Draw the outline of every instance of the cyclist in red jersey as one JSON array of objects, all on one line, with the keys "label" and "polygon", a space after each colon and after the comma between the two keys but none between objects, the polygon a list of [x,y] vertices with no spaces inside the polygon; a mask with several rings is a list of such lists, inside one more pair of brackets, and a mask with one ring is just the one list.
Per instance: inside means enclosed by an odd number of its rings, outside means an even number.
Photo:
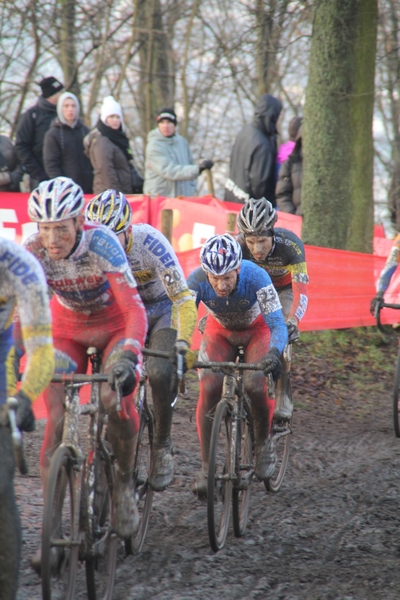
[{"label": "cyclist in red jersey", "polygon": [[[102,225],[84,223],[84,202],[82,189],[69,178],[59,177],[52,180],[43,182],[32,192],[28,202],[28,212],[31,220],[38,222],[38,233],[30,237],[25,244],[41,263],[49,286],[55,292],[51,302],[56,369],[56,373],[85,373],[88,366],[87,348],[93,346],[102,352],[104,372],[109,374],[108,384],[102,384],[101,397],[103,406],[108,414],[108,435],[117,462],[113,502],[113,526],[118,534],[127,538],[134,532],[139,520],[131,476],[138,429],[138,416],[133,400],[133,394],[141,366],[141,353],[147,330],[147,316],[125,254],[115,234]],[[45,490],[50,458],[60,439],[64,414],[62,384],[51,384],[44,393],[48,416],[40,461],[43,487]],[[117,414],[115,388],[117,381],[122,386],[123,404],[121,412]]]}]

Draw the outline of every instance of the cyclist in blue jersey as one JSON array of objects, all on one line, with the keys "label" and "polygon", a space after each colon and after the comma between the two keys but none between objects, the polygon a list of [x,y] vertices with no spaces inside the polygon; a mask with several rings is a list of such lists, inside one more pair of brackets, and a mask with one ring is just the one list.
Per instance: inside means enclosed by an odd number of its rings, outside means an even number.
[{"label": "cyclist in blue jersey", "polygon": [[[240,245],[231,235],[215,235],[204,244],[200,254],[201,266],[188,277],[188,285],[195,296],[197,307],[201,301],[209,311],[199,355],[201,361],[230,361],[235,359],[238,346],[243,345],[245,361],[253,363],[261,362],[264,369],[269,368],[276,382],[280,376],[282,367],[280,357],[288,338],[287,328],[283,318],[280,300],[268,274],[250,261],[242,260],[242,251]],[[255,434],[255,474],[261,481],[270,478],[274,472],[276,459],[272,438],[270,434],[275,404],[274,399],[268,397],[266,379],[262,371],[249,371],[244,374],[245,389],[250,398]],[[207,415],[219,400],[222,390],[223,374],[204,369],[199,371],[200,383],[200,393],[196,416],[197,426],[201,449],[202,469],[196,478],[193,491],[201,497],[205,496],[208,472],[210,436],[212,424]]]}]

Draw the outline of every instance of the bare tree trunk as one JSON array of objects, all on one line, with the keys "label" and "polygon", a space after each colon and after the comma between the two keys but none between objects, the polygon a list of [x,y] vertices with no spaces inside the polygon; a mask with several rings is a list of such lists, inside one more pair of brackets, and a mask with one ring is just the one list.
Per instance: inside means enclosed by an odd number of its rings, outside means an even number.
[{"label": "bare tree trunk", "polygon": [[134,0],[134,16],[132,26],[132,30],[128,46],[127,47],[125,55],[125,59],[120,73],[114,95],[115,98],[118,102],[120,97],[123,82],[126,76],[127,69],[131,58],[131,52],[134,44],[137,38],[138,11],[138,6],[139,0]]},{"label": "bare tree trunk", "polygon": [[308,84],[304,114],[303,146],[304,170],[302,197],[303,217],[302,237],[304,242],[313,245],[370,252],[372,248],[373,220],[373,149],[372,124],[374,93],[374,76],[377,22],[377,0],[331,0],[327,2],[319,0],[315,6]]},{"label": "bare tree trunk", "polygon": [[137,8],[138,12],[139,50],[141,70],[140,75],[140,104],[138,108],[144,125],[143,137],[154,127],[156,112],[164,106],[173,107],[175,87],[174,82],[174,64],[170,42],[166,33],[162,18],[162,8],[160,0],[138,0]]},{"label": "bare tree trunk", "polygon": [[30,7],[30,19],[32,27],[32,32],[34,39],[34,56],[27,72],[20,96],[17,109],[15,113],[10,133],[10,138],[13,138],[16,132],[23,105],[28,91],[32,76],[35,70],[40,57],[40,50],[41,46],[40,42],[40,38],[38,34],[37,22],[35,6],[35,1],[32,0]]},{"label": "bare tree trunk", "polygon": [[105,24],[100,47],[97,54],[95,70],[93,74],[92,82],[90,89],[88,105],[85,124],[90,127],[90,114],[96,103],[98,92],[100,88],[102,71],[103,71],[105,63],[105,58],[107,42],[110,28],[110,16],[113,0],[107,0],[107,8],[104,19],[105,19]]},{"label": "bare tree trunk", "polygon": [[76,46],[75,41],[75,24],[76,0],[59,0],[61,8],[60,50],[60,61],[64,76],[64,80],[65,88],[75,94],[80,102],[80,88],[77,76]]},{"label": "bare tree trunk", "polygon": [[392,173],[389,191],[388,201],[391,212],[392,220],[398,230],[400,230],[400,95],[400,82],[398,76],[400,69],[400,54],[398,38],[399,33],[398,8],[398,3],[391,0],[389,0],[389,24],[390,30],[386,40],[386,60],[387,64],[386,77],[392,123],[393,139],[391,146],[391,153]]},{"label": "bare tree trunk", "polygon": [[181,76],[181,80],[183,97],[183,106],[184,116],[183,121],[180,126],[180,130],[182,135],[186,137],[189,120],[189,109],[188,92],[186,78],[186,71],[188,59],[188,55],[189,47],[191,39],[193,24],[194,19],[198,8],[199,0],[194,0],[192,7],[190,18],[187,30],[185,37],[185,46]]},{"label": "bare tree trunk", "polygon": [[289,0],[256,0],[255,14],[257,35],[256,50],[256,55],[258,82],[258,95],[270,93],[273,82],[277,79],[276,66],[277,56],[281,34],[281,29]]}]

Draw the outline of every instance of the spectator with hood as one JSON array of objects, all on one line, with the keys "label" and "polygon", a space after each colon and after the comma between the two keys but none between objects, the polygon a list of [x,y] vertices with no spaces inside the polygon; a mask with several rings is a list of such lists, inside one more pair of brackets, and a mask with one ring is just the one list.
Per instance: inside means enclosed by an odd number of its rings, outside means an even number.
[{"label": "spectator with hood", "polygon": [[52,121],[56,116],[56,107],[58,99],[63,89],[63,85],[55,77],[46,77],[39,84],[42,90],[42,94],[35,105],[28,109],[22,116],[19,123],[16,134],[16,152],[23,169],[30,177],[30,190],[36,189],[40,182],[49,179],[44,167],[43,156],[43,144],[45,135],[50,126]]},{"label": "spectator with hood", "polygon": [[156,117],[157,127],[149,132],[147,140],[145,170],[144,193],[151,196],[157,196],[176,197],[180,196],[189,197],[195,195],[196,187],[196,179],[204,170],[212,168],[214,162],[208,159],[202,161],[199,165],[195,164],[189,145],[185,138],[176,132],[177,118],[174,110],[170,108],[161,109]]},{"label": "spectator with hood", "polygon": [[83,138],[90,131],[79,118],[80,112],[80,106],[77,97],[70,92],[64,92],[59,98],[57,104],[57,117],[45,135],[43,152],[44,166],[49,179],[61,176],[69,177],[83,189],[84,193],[92,193],[93,177],[93,170],[89,159],[84,152]]},{"label": "spectator with hood", "polygon": [[125,126],[120,104],[111,96],[106,96],[103,101],[101,108],[100,118],[96,126],[84,139],[85,152],[90,159],[94,170],[93,193],[97,195],[108,189],[114,189],[125,194],[141,193],[143,179],[136,170],[132,161],[133,157],[128,138],[125,132]]},{"label": "spectator with hood", "polygon": [[276,195],[277,207],[280,211],[302,216],[301,199],[301,192],[303,172],[302,137],[302,126],[298,130],[294,149],[286,161],[282,165],[279,174],[276,190]]},{"label": "spectator with hood", "polygon": [[282,104],[280,100],[268,94],[263,94],[256,103],[253,122],[244,126],[237,135],[231,154],[230,169],[230,174],[225,184],[225,201],[244,203],[251,198],[258,198],[265,197],[275,206],[276,165],[277,153],[277,122],[282,109]]}]

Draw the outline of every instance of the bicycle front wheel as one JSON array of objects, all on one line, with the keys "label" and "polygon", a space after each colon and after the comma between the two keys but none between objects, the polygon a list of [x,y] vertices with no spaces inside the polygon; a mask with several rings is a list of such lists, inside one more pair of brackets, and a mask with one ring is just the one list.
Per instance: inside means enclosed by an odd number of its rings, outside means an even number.
[{"label": "bicycle front wheel", "polygon": [[234,467],[231,460],[232,428],[232,418],[229,406],[226,401],[220,401],[217,406],[214,418],[211,436],[207,496],[207,513],[209,538],[211,547],[215,553],[224,546],[226,540],[229,522],[232,491],[232,483]]},{"label": "bicycle front wheel", "polygon": [[238,478],[233,486],[232,497],[233,521],[234,533],[236,537],[240,537],[244,535],[247,525],[249,509],[250,493],[250,485],[253,472],[254,474],[253,453],[253,444],[250,431],[251,426],[245,415],[243,419],[238,421],[238,439],[236,451],[236,460],[237,462],[236,471]]},{"label": "bicycle front wheel", "polygon": [[400,436],[400,408],[399,404],[400,390],[400,347],[399,349],[396,368],[394,388],[393,399],[393,415],[394,429],[396,437],[399,438]]},{"label": "bicycle front wheel", "polygon": [[51,460],[44,506],[44,514],[42,535],[41,575],[43,600],[48,600],[61,597],[67,600],[74,600],[79,550],[78,539],[74,539],[74,531],[79,512],[75,504],[74,490],[78,473],[75,469],[75,461],[70,449],[64,446],[59,446],[55,452]]},{"label": "bicycle front wheel", "polygon": [[144,409],[141,413],[139,434],[138,439],[135,457],[133,476],[138,506],[139,516],[139,530],[125,543],[126,554],[137,554],[141,552],[147,532],[154,493],[148,482],[152,464],[151,463],[153,438],[154,432],[154,417],[151,409]]},{"label": "bicycle front wheel", "polygon": [[[87,505],[89,509],[89,523],[91,540],[88,546],[89,554],[86,558],[86,569],[87,591],[89,600],[112,600],[115,581],[118,546],[118,536],[113,531],[111,525],[111,499],[110,486],[112,486],[113,473],[111,460],[107,463],[106,457],[99,448],[91,464],[86,466],[87,487]],[[107,476],[107,464],[109,471]]]},{"label": "bicycle front wheel", "polygon": [[[274,476],[264,482],[266,490],[274,493],[278,492],[282,485],[286,472],[288,464],[290,449],[292,429],[292,418],[288,421],[276,420],[274,417],[272,427],[272,433],[276,451],[277,461]],[[292,397],[290,380],[288,380],[287,387],[287,392],[292,402]]]}]

